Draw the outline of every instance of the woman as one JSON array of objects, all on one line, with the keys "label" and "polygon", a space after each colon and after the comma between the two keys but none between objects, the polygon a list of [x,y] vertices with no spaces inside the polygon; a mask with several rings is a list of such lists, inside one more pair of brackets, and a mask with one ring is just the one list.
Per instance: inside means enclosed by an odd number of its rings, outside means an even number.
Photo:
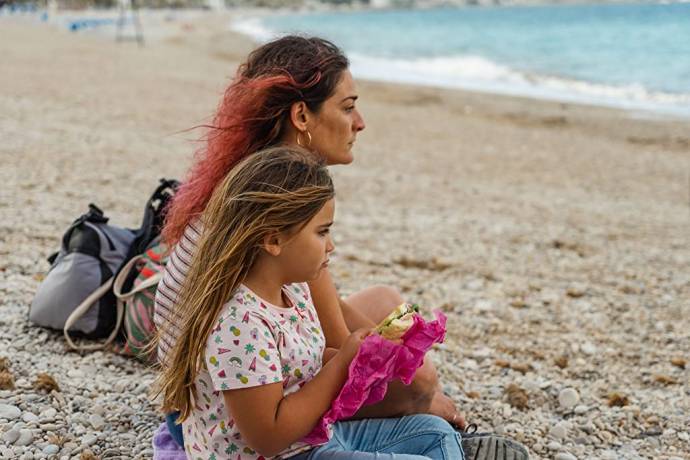
[{"label": "woman", "polygon": [[[322,39],[287,36],[262,46],[251,53],[226,91],[209,130],[206,147],[197,153],[194,164],[169,209],[163,234],[168,243],[175,246],[156,295],[156,322],[160,330],[175,330],[175,307],[200,235],[194,223],[203,212],[213,191],[230,169],[247,155],[268,147],[282,144],[302,146],[323,157],[328,165],[346,165],[353,161],[352,149],[359,132],[365,128],[365,122],[356,107],[358,95],[348,67],[348,60],[336,46]],[[308,284],[326,340],[326,347],[340,348],[352,331],[362,328],[371,328],[404,300],[395,289],[382,286],[370,287],[341,300],[330,274],[326,269],[318,279]],[[410,414],[431,414],[442,418],[458,428],[464,428],[465,422],[452,400],[441,391],[434,365],[427,360],[408,387],[398,382],[390,383],[385,399],[377,404],[362,408],[353,418],[393,417]],[[158,349],[160,362],[165,365],[166,355],[175,342],[175,333],[160,336]]]}]

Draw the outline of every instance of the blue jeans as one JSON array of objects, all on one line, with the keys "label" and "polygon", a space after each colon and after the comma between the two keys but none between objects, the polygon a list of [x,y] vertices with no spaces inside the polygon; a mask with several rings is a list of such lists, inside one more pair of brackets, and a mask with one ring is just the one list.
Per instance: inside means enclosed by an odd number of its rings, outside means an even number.
[{"label": "blue jeans", "polygon": [[289,458],[291,460],[451,460],[464,460],[464,455],[462,451],[460,434],[445,420],[434,415],[419,414],[399,418],[369,419],[335,422],[333,436],[328,443]]}]

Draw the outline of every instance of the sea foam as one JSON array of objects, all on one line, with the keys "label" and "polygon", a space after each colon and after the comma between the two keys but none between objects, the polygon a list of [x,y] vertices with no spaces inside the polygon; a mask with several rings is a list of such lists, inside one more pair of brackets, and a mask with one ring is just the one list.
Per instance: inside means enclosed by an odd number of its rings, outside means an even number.
[{"label": "sea foam", "polygon": [[[607,84],[530,70],[518,69],[472,52],[426,57],[410,57],[398,58],[374,56],[365,52],[349,50],[345,47],[351,62],[351,69],[355,77],[371,80],[450,88],[567,102],[655,112],[690,119],[690,93],[675,93],[651,90],[638,81],[618,84]],[[266,17],[246,16],[231,22],[230,29],[249,36],[259,42],[265,42],[284,34],[274,26],[280,17],[271,16],[271,27],[266,25]],[[290,15],[293,24],[295,15]],[[309,34],[315,31],[305,30]]]}]

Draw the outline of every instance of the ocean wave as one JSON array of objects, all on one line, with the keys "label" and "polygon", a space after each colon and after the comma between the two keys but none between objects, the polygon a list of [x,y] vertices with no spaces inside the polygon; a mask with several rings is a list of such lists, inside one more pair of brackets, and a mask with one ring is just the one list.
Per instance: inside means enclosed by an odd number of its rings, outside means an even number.
[{"label": "ocean wave", "polygon": [[[354,77],[371,80],[450,88],[568,102],[635,110],[649,110],[690,119],[690,93],[675,94],[649,90],[643,84],[611,85],[565,78],[558,76],[519,71],[481,56],[471,54],[440,57],[409,59],[382,58],[358,53],[348,53]],[[282,35],[270,29],[257,17],[246,17],[231,23],[231,30],[247,35],[260,42],[265,42]]]},{"label": "ocean wave", "polygon": [[532,73],[521,72],[499,64],[480,56],[470,55],[403,60],[381,58],[352,53],[350,56],[353,74],[360,78],[373,80],[452,88],[561,101],[614,107],[628,109],[652,110],[686,117],[690,117],[690,94],[674,94],[649,90],[640,84],[615,86]]},{"label": "ocean wave", "polygon": [[243,17],[233,20],[230,24],[230,30],[245,35],[258,42],[263,43],[269,41],[274,38],[276,38],[281,35],[264,26],[262,19],[263,18],[251,16],[249,17]]}]

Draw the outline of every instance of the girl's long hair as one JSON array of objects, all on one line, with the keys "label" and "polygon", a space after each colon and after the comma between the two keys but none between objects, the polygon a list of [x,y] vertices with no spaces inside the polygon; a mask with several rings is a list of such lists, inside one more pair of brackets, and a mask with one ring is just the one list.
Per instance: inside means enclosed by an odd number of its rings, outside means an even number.
[{"label": "girl's long hair", "polygon": [[[157,379],[154,391],[155,396],[163,394],[163,411],[180,410],[180,421],[187,419],[193,409],[196,396],[195,380],[203,362],[203,355],[209,335],[222,309],[245,278],[260,252],[265,237],[274,233],[299,231],[334,195],[333,183],[324,163],[311,153],[298,148],[276,147],[249,156],[232,169],[215,189],[201,217],[203,230],[188,273],[181,290],[176,319],[179,335]],[[159,334],[169,334],[163,329]]]},{"label": "girl's long hair", "polygon": [[277,145],[281,141],[292,104],[303,100],[311,111],[318,113],[324,101],[333,94],[344,70],[348,68],[349,62],[340,49],[330,42],[314,37],[286,36],[261,46],[250,54],[247,61],[239,67],[235,78],[226,90],[206,135],[206,146],[196,153],[193,165],[169,207],[163,232],[163,239],[172,246],[180,239],[188,223],[199,216],[207,204],[214,189],[236,163],[248,155],[264,148]]}]

